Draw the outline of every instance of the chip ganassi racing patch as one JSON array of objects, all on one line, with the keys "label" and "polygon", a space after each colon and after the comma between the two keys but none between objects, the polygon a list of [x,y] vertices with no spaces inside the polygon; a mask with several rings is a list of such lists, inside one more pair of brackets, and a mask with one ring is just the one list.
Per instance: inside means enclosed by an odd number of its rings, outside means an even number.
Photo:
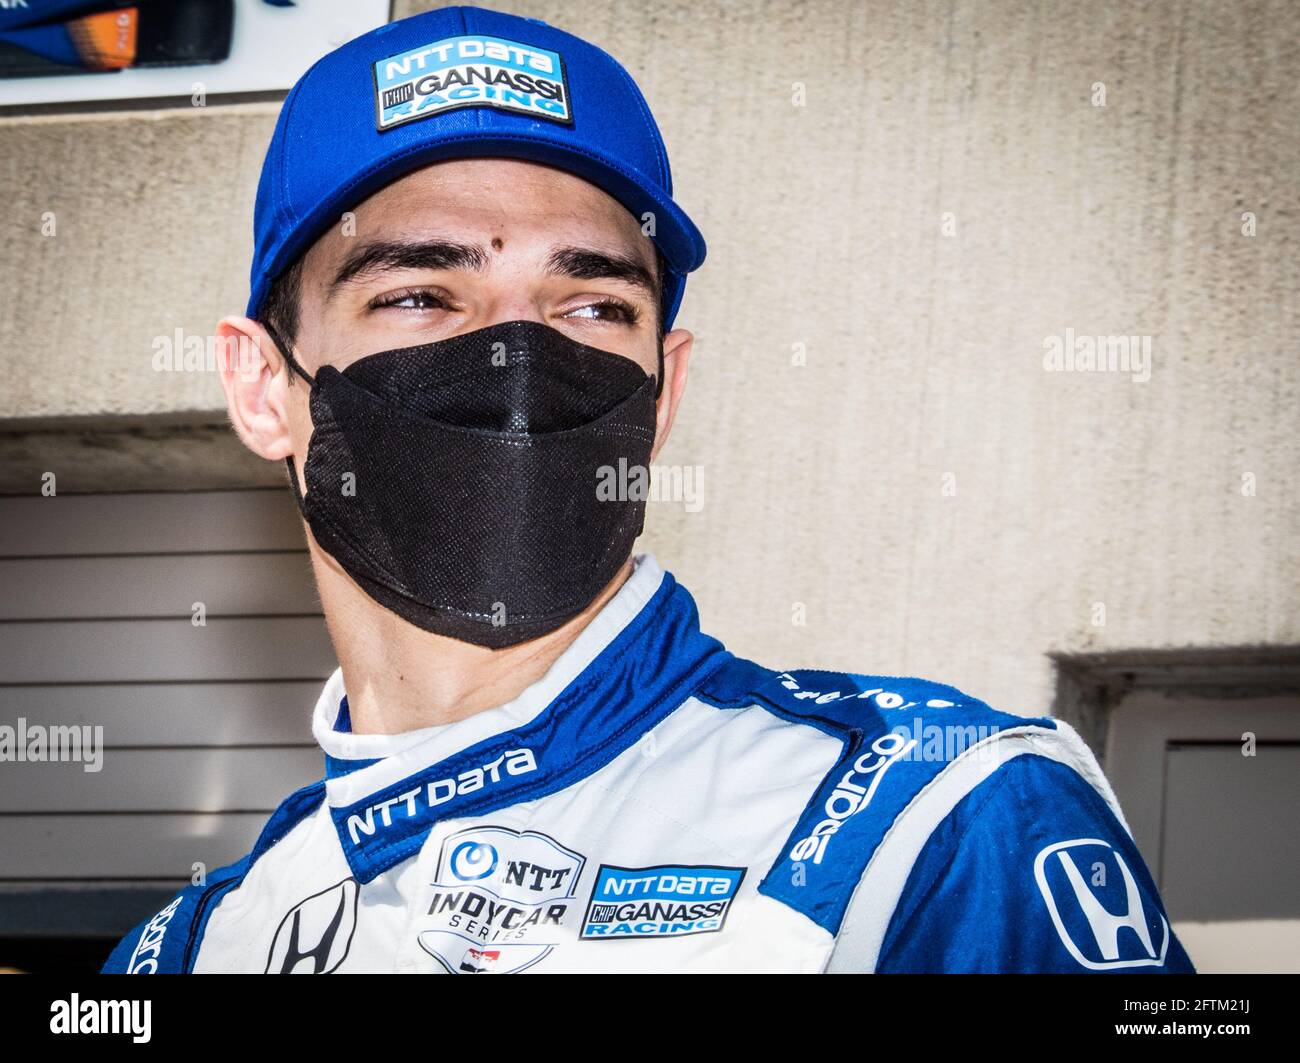
[{"label": "chip ganassi racing patch", "polygon": [[679,936],[720,931],[745,873],[745,868],[686,865],[668,865],[631,869],[601,864],[580,934],[580,938],[589,940]]},{"label": "chip ganassi racing patch", "polygon": [[560,53],[499,38],[477,34],[448,38],[377,61],[374,66],[377,127],[380,132],[409,121],[464,107],[491,107],[570,125],[572,118],[568,85]]}]

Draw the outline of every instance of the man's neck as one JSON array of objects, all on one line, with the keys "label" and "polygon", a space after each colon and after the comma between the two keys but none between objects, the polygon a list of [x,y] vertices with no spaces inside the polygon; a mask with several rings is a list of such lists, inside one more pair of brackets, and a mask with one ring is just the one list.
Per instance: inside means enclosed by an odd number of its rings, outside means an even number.
[{"label": "man's neck", "polygon": [[632,559],[582,612],[548,635],[496,650],[423,631],[377,604],[313,543],[311,551],[319,592],[348,695],[351,730],[358,734],[394,734],[457,721],[508,702],[539,679],[629,578],[633,569]]}]

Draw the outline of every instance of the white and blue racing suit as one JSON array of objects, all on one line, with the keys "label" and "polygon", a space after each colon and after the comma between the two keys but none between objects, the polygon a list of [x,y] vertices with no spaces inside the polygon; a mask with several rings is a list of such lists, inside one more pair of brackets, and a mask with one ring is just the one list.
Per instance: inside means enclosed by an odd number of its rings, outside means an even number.
[{"label": "white and blue racing suit", "polygon": [[918,679],[803,670],[776,672],[731,654],[700,630],[694,600],[650,555],[639,555],[632,576],[542,677],[509,703],[452,723],[394,735],[352,734],[340,673],[327,681],[312,724],[325,755],[325,777],[284,799],[245,858],[210,874],[125,936],[104,966],[106,972],[869,972],[1192,972],[1110,787],[1080,737],[1061,721],[1004,714],[948,686]]}]

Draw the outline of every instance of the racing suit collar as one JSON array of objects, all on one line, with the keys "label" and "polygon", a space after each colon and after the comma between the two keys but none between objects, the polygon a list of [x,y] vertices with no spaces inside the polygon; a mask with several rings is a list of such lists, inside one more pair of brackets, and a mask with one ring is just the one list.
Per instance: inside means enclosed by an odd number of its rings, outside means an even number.
[{"label": "racing suit collar", "polygon": [[692,695],[730,656],[716,640],[700,632],[693,598],[649,554],[637,556],[634,573],[542,677],[511,702],[453,723],[390,736],[354,735],[334,729],[343,695],[339,675],[332,677],[317,707],[312,726],[329,759],[361,765],[326,779],[326,799],[343,852],[356,878],[363,883],[417,853],[430,828],[440,820],[480,814],[559,791],[594,773],[633,744]]}]

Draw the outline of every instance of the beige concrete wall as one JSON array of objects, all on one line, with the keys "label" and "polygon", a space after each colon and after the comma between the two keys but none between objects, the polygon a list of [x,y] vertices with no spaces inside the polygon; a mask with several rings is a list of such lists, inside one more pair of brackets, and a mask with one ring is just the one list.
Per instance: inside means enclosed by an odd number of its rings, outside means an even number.
[{"label": "beige concrete wall", "polygon": [[156,339],[209,335],[221,314],[244,309],[252,244],[252,207],[261,164],[280,104],[211,105],[201,108],[101,111],[89,115],[0,116],[0,156],[5,185],[5,233],[0,265],[9,281],[0,308],[0,357],[3,361],[0,419],[42,425],[60,417],[101,418],[214,411],[225,407],[216,377],[210,372],[155,372],[153,365]]},{"label": "beige concrete wall", "polygon": [[[710,259],[692,281],[678,322],[700,336],[691,394],[663,462],[703,467],[704,508],[654,503],[644,541],[695,592],[708,625],[738,651],[779,666],[815,666],[941,677],[1012,711],[1041,712],[1052,700],[1051,651],[1300,642],[1296,405],[1300,390],[1298,57],[1300,29],[1290,2],[854,2],[511,2],[501,6],[582,32],[621,58],[643,85],[668,139],[680,199],[710,240]],[[253,192],[274,104],[102,115],[0,118],[7,226],[0,258],[8,283],[0,314],[0,419],[29,433],[7,452],[6,488],[30,489],[33,430],[141,415],[210,424],[220,396],[209,375],[153,373],[151,341],[180,327],[200,333],[244,302]],[[1044,372],[1044,339],[1065,334],[1152,336],[1151,377]],[[228,457],[150,469],[137,441],[115,455],[115,484],[140,467],[140,486],[232,473]],[[77,484],[95,482],[94,448],[50,447]],[[58,236],[39,234],[43,211],[56,211]],[[1241,234],[1245,211],[1256,215],[1256,236]]]}]

